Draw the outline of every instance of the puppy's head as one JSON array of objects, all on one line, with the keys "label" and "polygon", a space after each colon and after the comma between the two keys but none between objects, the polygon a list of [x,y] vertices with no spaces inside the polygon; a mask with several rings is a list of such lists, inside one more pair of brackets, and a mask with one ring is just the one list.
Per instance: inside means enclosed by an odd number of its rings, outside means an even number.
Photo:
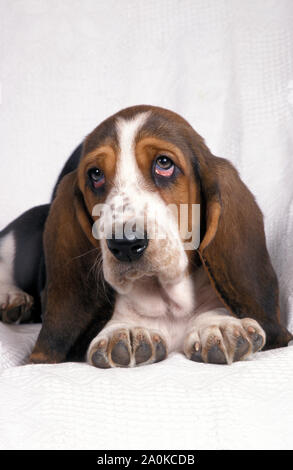
[{"label": "puppy's head", "polygon": [[193,206],[200,204],[200,185],[196,169],[196,160],[191,140],[195,138],[202,142],[185,120],[174,113],[163,109],[149,106],[137,106],[119,112],[102,123],[87,137],[84,143],[82,160],[78,169],[78,182],[88,212],[94,220],[93,235],[100,240],[105,278],[118,292],[126,292],[130,290],[135,280],[144,276],[157,276],[160,282],[165,284],[178,282],[187,270],[192,252],[198,245],[199,221]]}]

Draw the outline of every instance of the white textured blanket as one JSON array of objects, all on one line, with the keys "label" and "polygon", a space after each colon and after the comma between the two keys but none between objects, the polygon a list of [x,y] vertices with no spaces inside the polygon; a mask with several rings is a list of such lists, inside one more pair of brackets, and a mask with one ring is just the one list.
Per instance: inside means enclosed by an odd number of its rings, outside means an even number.
[{"label": "white textured blanket", "polygon": [[6,347],[2,345],[1,357],[0,396],[1,409],[0,432],[0,448],[44,449],[191,449],[292,448],[293,402],[293,347],[259,353],[250,361],[235,363],[231,366],[209,365],[191,362],[179,354],[172,355],[167,360],[157,364],[130,369],[99,370],[85,364],[38,365],[15,367],[29,351],[38,330],[37,326],[11,327],[0,325],[0,334],[7,339]]},{"label": "white textured blanket", "polygon": [[[283,320],[293,329],[293,18],[293,0],[184,0],[66,0],[18,1],[0,0],[1,85],[0,110],[0,169],[1,179],[0,228],[25,209],[48,200],[56,177],[66,157],[76,144],[104,118],[123,107],[143,103],[164,106],[182,114],[206,140],[215,154],[230,159],[255,195],[264,215],[269,250],[279,279]],[[93,448],[100,449],[163,448],[168,449],[293,448],[293,347],[259,353],[252,360],[225,366],[192,363],[177,353],[161,363],[136,369],[98,370],[85,364],[21,366],[36,338],[38,326],[6,326],[0,323],[0,448]]]}]

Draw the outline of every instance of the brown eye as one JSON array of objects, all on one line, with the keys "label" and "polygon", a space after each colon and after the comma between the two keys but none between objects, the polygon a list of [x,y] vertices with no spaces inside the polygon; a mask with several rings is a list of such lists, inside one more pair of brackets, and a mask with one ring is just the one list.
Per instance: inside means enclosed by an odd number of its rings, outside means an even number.
[{"label": "brown eye", "polygon": [[105,182],[105,178],[104,174],[100,169],[95,167],[88,170],[88,176],[92,185],[95,189],[99,188],[103,186]]},{"label": "brown eye", "polygon": [[169,178],[173,175],[175,168],[175,166],[172,160],[168,157],[164,155],[159,155],[156,160],[155,165],[155,172],[157,175]]}]

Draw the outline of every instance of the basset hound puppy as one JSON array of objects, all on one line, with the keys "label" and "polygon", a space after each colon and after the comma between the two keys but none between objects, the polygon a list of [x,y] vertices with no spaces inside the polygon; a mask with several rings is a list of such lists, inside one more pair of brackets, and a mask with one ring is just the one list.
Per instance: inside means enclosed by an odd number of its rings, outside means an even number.
[{"label": "basset hound puppy", "polygon": [[[286,346],[293,337],[281,323],[278,301],[278,282],[267,251],[262,214],[252,194],[241,180],[236,170],[227,160],[212,155],[203,140],[183,118],[171,111],[157,107],[142,105],[125,109],[107,119],[89,134],[68,160],[58,180],[51,204],[33,208],[10,224],[0,235],[0,297],[2,322],[37,321],[42,310],[42,328],[30,358],[30,363],[57,363],[67,360],[84,360],[99,368],[124,367],[154,363],[165,359],[170,352],[177,351],[196,362],[227,364],[244,359],[262,349]],[[185,229],[181,230],[177,217],[183,207],[185,216]],[[200,207],[199,217],[194,217],[193,207]],[[198,232],[198,242],[191,237]]]}]

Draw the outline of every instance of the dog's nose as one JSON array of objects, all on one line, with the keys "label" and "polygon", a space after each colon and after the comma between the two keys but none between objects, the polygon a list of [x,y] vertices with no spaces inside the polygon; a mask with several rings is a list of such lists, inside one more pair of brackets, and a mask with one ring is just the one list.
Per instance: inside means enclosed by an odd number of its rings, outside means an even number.
[{"label": "dog's nose", "polygon": [[140,258],[144,252],[148,245],[148,240],[146,236],[143,238],[136,238],[134,235],[132,238],[128,238],[125,236],[121,239],[107,239],[107,243],[108,247],[111,252],[119,261],[130,262],[134,261]]}]

